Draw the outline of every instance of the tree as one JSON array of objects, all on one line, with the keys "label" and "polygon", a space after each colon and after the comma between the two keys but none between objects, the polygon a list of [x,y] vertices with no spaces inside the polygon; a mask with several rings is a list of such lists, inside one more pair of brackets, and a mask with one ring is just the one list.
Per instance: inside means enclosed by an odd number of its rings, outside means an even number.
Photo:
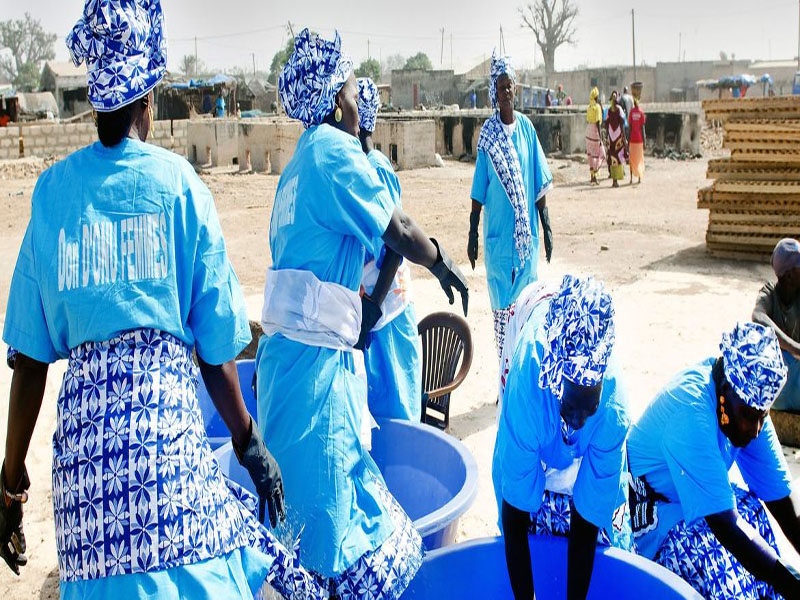
[{"label": "tree", "polygon": [[423,52],[418,52],[417,54],[409,58],[402,69],[409,70],[432,70],[432,64],[428,56]]},{"label": "tree", "polygon": [[9,80],[19,89],[28,91],[38,87],[41,63],[46,60],[52,60],[55,56],[54,45],[58,35],[46,32],[42,27],[40,21],[33,19],[30,14],[26,12],[23,19],[4,21],[0,22],[0,46],[9,48],[15,59],[16,69],[9,60],[0,62],[0,74]]},{"label": "tree", "polygon": [[537,0],[519,9],[523,24],[532,30],[544,57],[546,80],[555,70],[555,51],[564,44],[574,44],[576,40],[574,22],[578,14],[578,7],[570,0]]},{"label": "tree", "polygon": [[370,58],[361,62],[361,63],[355,71],[356,77],[370,77],[374,82],[379,82],[381,77],[381,66],[378,60],[374,58]]},{"label": "tree", "polygon": [[382,73],[391,75],[391,70],[398,70],[402,69],[406,61],[405,57],[400,54],[389,55],[383,62],[382,67]]},{"label": "tree", "polygon": [[204,71],[205,67],[202,61],[198,59],[196,63],[195,56],[192,54],[182,56],[180,63],[180,69],[183,74],[188,77],[192,77],[196,78],[200,73]]},{"label": "tree", "polygon": [[279,76],[284,66],[291,56],[294,50],[294,39],[289,37],[284,46],[273,57],[270,68],[270,73],[268,79],[270,83],[276,84]]}]

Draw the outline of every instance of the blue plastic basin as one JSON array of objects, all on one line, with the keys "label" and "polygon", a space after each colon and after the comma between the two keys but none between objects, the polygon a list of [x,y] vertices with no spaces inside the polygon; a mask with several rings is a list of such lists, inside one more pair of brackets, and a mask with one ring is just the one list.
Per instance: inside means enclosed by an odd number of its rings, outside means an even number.
[{"label": "blue plastic basin", "polygon": [[[210,397],[201,376],[198,387],[198,400],[204,423],[207,437],[212,449],[215,450],[226,443],[230,442],[230,432],[216,409]],[[236,361],[243,398],[247,409],[254,419],[257,419],[257,404],[251,385],[255,367],[253,358]]]},{"label": "blue plastic basin", "polygon": [[[514,600],[508,577],[502,537],[476,540],[455,545],[429,553],[417,575],[403,595],[401,600],[470,600],[475,599]],[[702,599],[690,586],[676,575],[646,559],[614,548],[604,548],[597,551],[588,599],[601,600],[657,600]],[[530,545],[537,600],[558,600],[566,598],[567,538],[530,536]]]},{"label": "blue plastic basin", "polygon": [[[475,460],[460,441],[429,426],[398,420],[378,420],[380,429],[373,430],[372,454],[386,481],[388,488],[413,520],[428,550],[453,544],[461,515],[471,506],[477,494],[478,476]],[[252,492],[254,488],[246,470],[238,464],[229,441],[215,451],[223,474]]]},{"label": "blue plastic basin", "polygon": [[427,425],[400,420],[379,419],[379,428],[373,430],[371,454],[382,473],[388,488],[412,520],[422,537],[427,550],[434,550],[454,543],[460,517],[466,512],[475,500],[478,489],[478,472],[474,458],[467,448],[457,439]]}]

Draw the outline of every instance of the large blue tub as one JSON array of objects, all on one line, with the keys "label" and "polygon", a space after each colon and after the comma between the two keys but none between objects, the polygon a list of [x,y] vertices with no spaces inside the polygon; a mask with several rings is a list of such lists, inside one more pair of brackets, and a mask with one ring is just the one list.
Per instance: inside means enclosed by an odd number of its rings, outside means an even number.
[{"label": "large blue tub", "polygon": [[[389,489],[409,515],[422,536],[427,549],[431,550],[452,544],[456,536],[459,519],[475,500],[478,483],[477,467],[473,457],[460,441],[429,426],[398,420],[379,420],[379,429],[373,430],[372,454],[385,479]],[[238,463],[229,442],[217,449],[216,454],[224,474],[250,491],[254,491],[249,475]]]},{"label": "large blue tub", "polygon": [[[401,600],[485,600],[513,600],[506,565],[502,538],[496,537],[461,543],[429,553],[416,577],[403,595]],[[700,596],[682,579],[656,564],[639,556],[613,548],[604,548],[597,551],[588,600],[676,600],[683,599],[702,600]],[[540,600],[560,600],[566,597],[567,538],[531,536],[530,541],[536,596]]]},{"label": "large blue tub", "polygon": [[[212,449],[215,450],[226,443],[230,442],[230,432],[216,409],[210,397],[201,376],[198,387],[198,400],[204,423],[207,437]],[[254,419],[257,419],[257,406],[256,399],[251,386],[255,365],[252,359],[236,361],[243,398],[247,409]]]}]

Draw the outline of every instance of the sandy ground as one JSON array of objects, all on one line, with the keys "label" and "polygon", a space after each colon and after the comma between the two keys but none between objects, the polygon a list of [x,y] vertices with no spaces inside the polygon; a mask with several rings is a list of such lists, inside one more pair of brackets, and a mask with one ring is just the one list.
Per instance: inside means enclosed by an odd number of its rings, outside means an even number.
[{"label": "sandy ground", "polygon": [[[740,319],[748,319],[759,287],[772,275],[768,266],[717,260],[706,255],[703,241],[708,212],[696,210],[696,190],[705,183],[706,161],[675,162],[650,158],[644,183],[612,190],[606,180],[597,189],[587,185],[588,168],[578,161],[552,160],[557,187],[548,197],[555,240],[553,264],[540,263],[540,279],[560,280],[564,273],[592,273],[604,280],[614,295],[618,344],[632,394],[634,420],[661,386],[679,369],[717,351],[721,331]],[[469,316],[476,354],[467,381],[452,395],[451,433],[463,441],[476,457],[480,474],[480,489],[476,503],[460,522],[460,540],[496,534],[497,512],[491,487],[491,458],[495,435],[496,353],[493,340],[491,314],[482,263],[472,272],[465,254],[472,165],[449,161],[444,168],[400,172],[405,209],[452,254],[468,277],[471,291]],[[56,556],[51,511],[50,468],[52,456],[50,438],[55,427],[55,404],[63,365],[52,366],[46,396],[27,461],[32,483],[25,519],[29,548],[29,565],[19,579],[0,567],[0,598],[58,598]],[[258,318],[264,271],[270,260],[265,231],[278,177],[216,173],[203,176],[215,196],[231,258],[245,290],[251,318]],[[0,315],[4,315],[8,289],[17,253],[29,215],[29,203],[35,179],[0,179],[0,207],[4,216],[0,223]],[[423,270],[415,268],[414,290],[418,316],[449,307],[437,283]],[[0,367],[0,398],[8,398],[10,370]],[[4,443],[7,402],[0,400],[0,443]]]}]

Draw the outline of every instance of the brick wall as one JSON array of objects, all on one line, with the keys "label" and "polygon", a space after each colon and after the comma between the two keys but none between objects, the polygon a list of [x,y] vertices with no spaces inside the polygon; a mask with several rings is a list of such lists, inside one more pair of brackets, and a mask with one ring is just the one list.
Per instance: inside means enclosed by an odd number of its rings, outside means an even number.
[{"label": "brick wall", "polygon": [[[19,157],[19,140],[22,135],[25,156],[47,157],[52,156],[63,156],[97,141],[96,129],[93,123],[68,124],[14,125],[0,129],[0,159],[13,159]],[[182,156],[186,156],[187,142],[187,120],[179,121],[155,121],[149,141],[154,144],[174,151]]]}]

